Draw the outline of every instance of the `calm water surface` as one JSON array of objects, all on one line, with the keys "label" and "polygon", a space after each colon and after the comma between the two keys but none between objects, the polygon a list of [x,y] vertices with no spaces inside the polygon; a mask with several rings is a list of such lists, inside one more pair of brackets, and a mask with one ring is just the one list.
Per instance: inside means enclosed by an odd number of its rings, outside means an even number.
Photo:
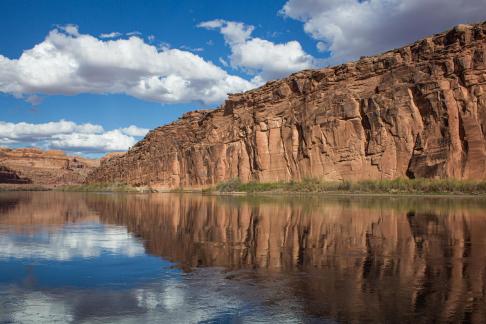
[{"label": "calm water surface", "polygon": [[146,323],[212,323],[271,322],[275,323],[366,322],[486,322],[486,202],[477,199],[326,197],[291,198],[287,197],[249,198],[159,194],[146,195],[124,194],[34,193],[0,193],[0,323]]}]

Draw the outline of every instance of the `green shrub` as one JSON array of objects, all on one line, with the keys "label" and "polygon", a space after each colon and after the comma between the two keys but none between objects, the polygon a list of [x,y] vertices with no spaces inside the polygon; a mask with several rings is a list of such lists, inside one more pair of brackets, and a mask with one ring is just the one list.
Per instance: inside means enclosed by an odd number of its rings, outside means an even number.
[{"label": "green shrub", "polygon": [[140,191],[136,188],[123,183],[96,183],[92,184],[69,185],[58,188],[55,190],[62,191],[85,192],[136,192]]},{"label": "green shrub", "polygon": [[476,181],[449,179],[427,179],[423,178],[413,179],[400,178],[389,180],[331,181],[324,181],[313,178],[305,178],[301,181],[275,182],[253,182],[243,183],[237,178],[225,182],[221,182],[209,191],[215,190],[219,192],[321,192],[345,192],[368,193],[430,193],[435,194],[450,193],[482,194],[486,193],[486,181]]}]

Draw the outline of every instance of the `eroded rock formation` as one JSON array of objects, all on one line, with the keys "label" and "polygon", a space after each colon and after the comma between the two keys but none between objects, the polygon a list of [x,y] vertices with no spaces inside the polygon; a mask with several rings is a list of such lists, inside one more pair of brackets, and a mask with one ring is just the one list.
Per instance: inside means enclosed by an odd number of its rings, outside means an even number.
[{"label": "eroded rock formation", "polygon": [[0,165],[0,183],[17,184],[27,184],[33,182],[29,179],[24,177],[19,176],[15,171],[8,168]]},{"label": "eroded rock formation", "polygon": [[174,123],[155,129],[124,155],[108,159],[88,178],[88,182],[113,181],[157,187],[206,186],[237,177],[244,181],[279,181],[309,177],[331,180],[389,179],[399,177],[415,177],[473,179],[486,179],[486,23],[473,25],[459,25],[449,32],[438,34],[405,47],[336,67],[302,71],[282,80],[270,82],[260,88],[245,93],[232,95],[219,109],[190,112]]},{"label": "eroded rock formation", "polygon": [[68,156],[62,151],[44,151],[34,148],[26,148],[18,149],[0,148],[0,183],[23,184],[31,184],[43,186],[51,186],[83,183],[88,173],[99,165],[99,161],[95,160],[78,157]]}]

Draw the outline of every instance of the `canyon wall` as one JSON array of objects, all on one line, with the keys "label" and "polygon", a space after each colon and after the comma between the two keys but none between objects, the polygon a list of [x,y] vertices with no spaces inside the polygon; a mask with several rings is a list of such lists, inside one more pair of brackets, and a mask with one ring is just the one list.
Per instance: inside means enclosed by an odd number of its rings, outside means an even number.
[{"label": "canyon wall", "polygon": [[408,46],[373,57],[363,57],[358,61],[330,68],[303,71],[245,93],[232,95],[219,109],[188,112],[179,120],[153,130],[125,154],[107,159],[88,177],[87,182],[122,182],[137,186],[151,186],[155,188],[203,187],[236,177],[244,181],[275,181],[298,180],[308,177],[330,180],[390,179],[400,177],[454,178],[461,179],[486,179],[486,23],[472,25],[459,25],[450,31],[432,36]]},{"label": "canyon wall", "polygon": [[85,158],[71,156],[67,156],[64,152],[55,150],[45,151],[35,148],[24,148],[18,149],[0,148],[0,184],[12,184],[19,185],[30,184],[51,187],[59,185],[79,184],[84,182],[88,173],[99,165],[99,161]]}]

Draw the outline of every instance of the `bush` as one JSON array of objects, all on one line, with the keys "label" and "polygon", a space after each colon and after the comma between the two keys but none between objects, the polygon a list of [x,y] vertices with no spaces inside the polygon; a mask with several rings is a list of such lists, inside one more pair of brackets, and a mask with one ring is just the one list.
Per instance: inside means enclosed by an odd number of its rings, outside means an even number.
[{"label": "bush", "polygon": [[136,188],[123,183],[95,183],[93,184],[71,185],[61,187],[56,189],[57,190],[61,191],[84,192],[136,192],[140,191]]},{"label": "bush", "polygon": [[242,183],[241,182],[239,178],[235,178],[226,182],[222,182],[220,183],[216,186],[216,190],[220,192],[232,192],[241,191],[241,189],[240,188]]},{"label": "bush", "polygon": [[238,178],[220,183],[212,189],[221,192],[327,192],[345,192],[368,193],[431,193],[435,194],[444,193],[462,193],[473,194],[486,193],[486,181],[472,181],[449,179],[426,179],[422,178],[414,179],[408,179],[400,178],[389,180],[336,181],[324,181],[313,178],[305,178],[301,181],[275,182],[270,183],[266,182],[256,182],[242,183]]}]

